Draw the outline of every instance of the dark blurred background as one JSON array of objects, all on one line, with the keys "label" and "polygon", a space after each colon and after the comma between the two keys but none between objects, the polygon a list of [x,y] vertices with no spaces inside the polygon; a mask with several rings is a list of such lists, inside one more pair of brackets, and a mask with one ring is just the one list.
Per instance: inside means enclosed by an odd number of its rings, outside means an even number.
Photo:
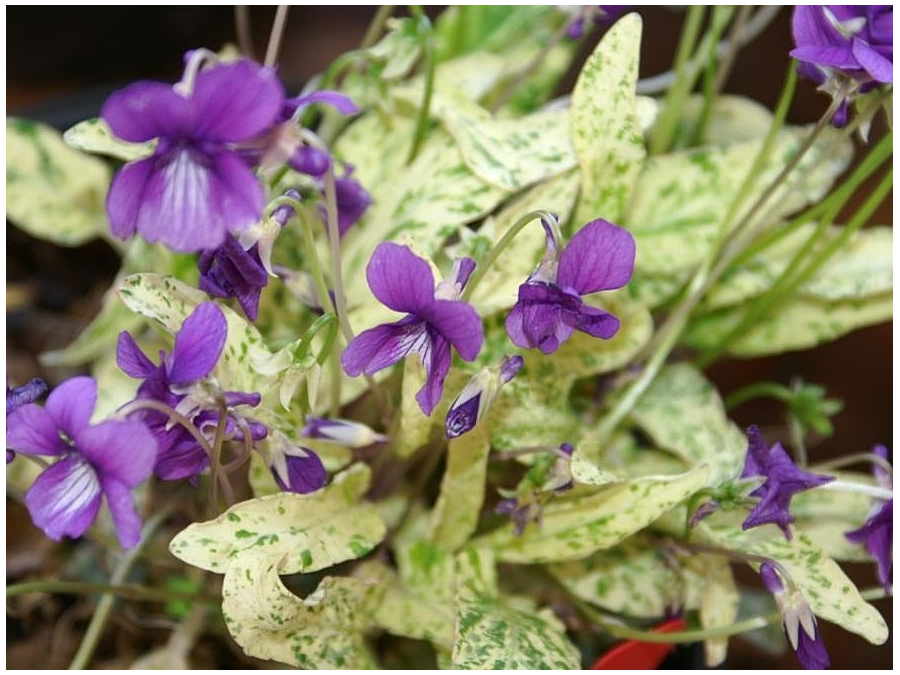
[{"label": "dark blurred background", "polygon": [[[133,80],[146,78],[173,81],[180,76],[184,51],[201,46],[213,49],[236,39],[233,7],[18,7],[7,7],[7,114],[42,120],[62,128],[96,115],[107,94]],[[117,271],[118,257],[101,241],[72,250],[37,242],[7,224],[7,371],[15,383],[38,375],[54,383],[73,373],[41,368],[35,355],[68,344],[97,312],[99,299]],[[814,461],[845,453],[868,451],[874,443],[892,444],[892,328],[890,324],[857,331],[819,349],[748,361],[724,359],[708,371],[725,394],[758,379],[788,383],[794,375],[826,386],[830,397],[844,400],[844,409],[835,419],[835,435],[810,447]],[[290,93],[296,92],[309,77],[323,70],[339,53],[358,46],[376,7],[292,7],[279,59],[280,74]],[[741,51],[724,92],[745,95],[773,108],[781,87],[791,45],[789,9],[784,9],[766,31]],[[645,23],[641,63],[642,78],[662,72],[671,65],[683,17],[681,10],[638,6]],[[892,667],[892,645],[878,647],[823,621],[820,625],[835,668],[871,669]],[[25,510],[8,500],[7,567],[29,567],[20,547],[48,547],[45,538],[31,526]],[[732,640],[728,666],[732,668],[798,667],[793,655],[768,656],[738,640]],[[829,102],[811,83],[802,81],[788,118],[791,123],[814,123]],[[779,406],[764,403],[742,405],[733,415],[738,425],[779,426],[783,421]],[[256,57],[263,58],[275,7],[249,7]],[[877,585],[872,564],[847,566],[858,585]],[[7,646],[10,667],[33,667],[36,662],[16,657],[20,646],[10,640]],[[893,224],[890,194],[872,222]],[[71,653],[62,653],[57,664],[50,649],[51,663],[41,660],[42,667],[64,667]],[[891,600],[881,600],[875,604],[892,625]],[[600,36],[595,32],[585,40],[581,57],[585,58]],[[570,91],[577,69],[561,84],[560,91]],[[880,120],[873,129],[875,139],[884,131]],[[429,7],[429,13],[436,17],[441,7]],[[873,181],[860,192],[865,196]]]}]

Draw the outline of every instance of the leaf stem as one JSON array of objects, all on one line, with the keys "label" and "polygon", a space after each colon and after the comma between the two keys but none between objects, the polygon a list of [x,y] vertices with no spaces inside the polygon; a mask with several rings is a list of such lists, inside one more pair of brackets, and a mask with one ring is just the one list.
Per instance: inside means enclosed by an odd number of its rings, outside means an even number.
[{"label": "leaf stem", "polygon": [[249,6],[243,5],[235,5],[235,18],[236,32],[241,53],[248,58],[255,60],[255,57],[249,13]]},{"label": "leaf stem", "polygon": [[[69,670],[86,669],[97,647],[117,596],[111,593],[105,593],[101,597],[78,649],[69,666]],[[124,555],[116,567],[110,579],[110,586],[118,586],[122,584],[135,561],[151,536],[170,514],[172,509],[166,508],[153,516],[147,521],[143,529],[141,541]]]},{"label": "leaf stem", "polygon": [[272,27],[265,57],[264,65],[268,67],[274,66],[277,60],[284,31],[286,24],[288,9],[288,5],[278,5]]},{"label": "leaf stem", "polygon": [[828,490],[840,492],[846,492],[862,494],[878,499],[889,500],[893,498],[893,494],[892,490],[877,486],[864,484],[841,480],[834,480],[815,488],[818,490]]},{"label": "leaf stem", "polygon": [[775,399],[784,402],[790,401],[793,397],[792,392],[786,387],[780,383],[767,381],[754,383],[738,390],[730,394],[724,398],[724,403],[726,410],[731,410],[754,398],[767,397]]},{"label": "leaf stem", "polygon": [[128,600],[155,602],[165,602],[177,600],[215,604],[219,602],[221,598],[192,593],[181,593],[158,588],[152,588],[131,584],[103,584],[51,579],[27,582],[11,585],[6,588],[6,597],[9,598],[24,594],[35,593],[47,593],[83,595],[100,594],[110,594]]},{"label": "leaf stem", "polygon": [[420,6],[414,5],[410,8],[419,23],[419,33],[424,54],[424,83],[422,101],[418,109],[415,129],[408,157],[406,161],[407,165],[411,164],[416,157],[423,141],[427,127],[431,104],[433,96],[436,65],[435,58],[434,32],[430,21]]}]

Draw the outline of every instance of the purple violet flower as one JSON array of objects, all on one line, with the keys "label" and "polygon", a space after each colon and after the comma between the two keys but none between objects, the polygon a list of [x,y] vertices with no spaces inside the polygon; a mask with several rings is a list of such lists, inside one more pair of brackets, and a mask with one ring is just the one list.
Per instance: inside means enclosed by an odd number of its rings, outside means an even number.
[{"label": "purple violet flower", "polygon": [[284,434],[276,431],[268,445],[268,462],[274,478],[279,487],[282,491],[306,494],[322,488],[327,482],[327,472],[321,460],[313,450],[293,444]]},{"label": "purple violet flower", "polygon": [[335,187],[338,217],[338,229],[341,237],[361,218],[372,203],[372,198],[359,182],[352,178],[353,166],[347,165],[343,176],[335,179]]},{"label": "purple violet flower", "polygon": [[538,348],[545,354],[554,353],[577,329],[598,338],[609,339],[618,331],[620,321],[612,314],[584,304],[582,296],[604,290],[617,289],[627,284],[633,273],[635,254],[635,243],[631,233],[604,220],[596,220],[588,223],[575,234],[560,254],[555,234],[547,224],[543,222],[547,235],[547,249],[543,259],[533,274],[519,287],[518,300],[506,320],[506,329],[513,343],[524,348]]},{"label": "purple violet flower", "polygon": [[[891,499],[881,503],[873,508],[863,526],[850,532],[845,533],[845,537],[852,542],[858,544],[864,544],[866,548],[875,561],[879,581],[889,593],[892,586],[893,503]],[[883,468],[876,464],[874,468],[876,479],[881,486],[891,486],[892,482],[888,474]],[[872,450],[875,454],[883,459],[888,460],[888,451],[886,446],[878,445]]]},{"label": "purple violet flower", "polygon": [[743,530],[769,523],[776,524],[781,528],[788,540],[792,537],[789,526],[794,520],[789,511],[790,500],[796,494],[832,481],[833,477],[816,475],[805,472],[797,467],[780,444],[768,447],[758,427],[754,425],[748,428],[748,450],[741,478],[764,477],[766,481],[751,492],[749,496],[760,497],[759,501],[743,524]]},{"label": "purple violet flower", "polygon": [[567,37],[572,40],[578,40],[583,38],[587,24],[591,24],[595,27],[611,24],[619,16],[628,10],[628,6],[559,6],[572,17],[567,29]]},{"label": "purple violet flower", "polygon": [[362,448],[376,443],[388,441],[387,437],[374,431],[364,424],[344,419],[331,419],[310,416],[306,418],[307,423],[300,433],[303,437],[330,441],[351,448]]},{"label": "purple violet flower", "polygon": [[[11,413],[25,405],[33,403],[45,393],[48,388],[45,382],[38,378],[34,378],[26,384],[19,387],[10,388],[7,376],[6,393],[6,407],[7,429],[9,429],[9,417]],[[6,455],[6,463],[9,464],[15,459],[15,451],[11,449],[7,448]]]},{"label": "purple violet flower", "polygon": [[426,372],[426,382],[417,394],[416,399],[425,415],[430,415],[442,396],[444,381],[451,364],[451,344],[465,361],[472,361],[477,357],[483,342],[483,330],[480,317],[470,304],[459,300],[459,291],[463,288],[474,265],[473,261],[455,265],[453,274],[436,289],[431,269],[426,261],[416,256],[408,247],[383,241],[375,250],[367,267],[367,278],[370,288],[378,300],[394,311],[408,313],[401,321],[380,325],[361,333],[352,340],[341,356],[342,365],[347,375],[373,374],[398,362],[413,353],[420,355]]},{"label": "purple violet flower", "polygon": [[848,103],[857,92],[864,93],[878,84],[893,83],[893,6],[825,6],[797,5],[792,20],[792,30],[796,48],[789,53],[800,62],[798,74],[821,85],[823,91],[844,100],[834,118],[835,125],[840,127],[846,123]]},{"label": "purple violet flower", "polygon": [[100,113],[117,137],[132,142],[159,141],[151,157],[128,163],[114,177],[106,200],[112,233],[125,240],[138,232],[150,242],[162,242],[173,250],[190,252],[222,246],[227,234],[240,232],[259,221],[266,197],[262,186],[238,151],[238,145],[262,134],[276,122],[284,101],[284,92],[273,70],[245,60],[216,64],[193,74],[189,63],[185,80],[174,86],[152,81],[137,82],[109,96]]},{"label": "purple violet flower", "polygon": [[39,475],[25,496],[25,502],[35,524],[50,538],[59,541],[63,536],[80,537],[91,526],[98,512],[102,496],[106,498],[122,548],[131,548],[140,541],[141,521],[135,509],[131,490],[151,475],[158,447],[153,436],[142,423],[132,420],[108,420],[92,426],[89,422],[97,401],[97,382],[91,377],[77,377],[64,382],[49,395],[44,408],[34,404],[28,404],[12,412],[9,418],[7,441],[16,451],[27,454],[53,456],[59,459]]},{"label": "purple violet flower", "polygon": [[[160,351],[160,364],[154,364],[142,351],[130,334],[124,331],[120,334],[117,346],[117,364],[127,375],[143,381],[137,392],[137,399],[157,400],[187,416],[201,432],[213,433],[218,420],[218,411],[213,402],[204,400],[204,395],[193,385],[209,376],[222,353],[227,335],[227,323],[221,309],[214,302],[202,303],[187,317],[178,333],[171,354]],[[195,476],[209,466],[209,458],[203,448],[190,433],[180,425],[173,424],[167,415],[159,411],[146,409],[134,412],[132,416],[144,422],[157,439],[159,450],[154,472],[165,481]],[[246,419],[242,425],[230,414],[225,428],[226,437],[242,440],[246,427],[254,441],[264,438],[267,432],[265,426]],[[257,393],[225,392],[223,396],[229,408],[239,405],[257,406],[261,398]]]},{"label": "purple violet flower", "polygon": [[759,571],[764,584],[773,595],[782,615],[784,631],[792,648],[795,652],[804,669],[827,669],[831,663],[817,627],[817,622],[808,603],[799,590],[793,587],[787,590],[774,564],[766,561],[760,567]]},{"label": "purple violet flower", "polygon": [[199,288],[215,298],[236,298],[248,319],[253,323],[257,318],[261,291],[268,283],[268,274],[260,256],[258,243],[246,250],[233,235],[227,235],[224,244],[216,249],[203,251],[199,256],[198,265],[200,273]]},{"label": "purple violet flower", "polygon": [[502,387],[516,376],[524,364],[524,359],[519,355],[504,358],[499,365],[482,369],[465,386],[450,406],[445,423],[446,437],[450,439],[458,437],[473,429],[483,417]]}]

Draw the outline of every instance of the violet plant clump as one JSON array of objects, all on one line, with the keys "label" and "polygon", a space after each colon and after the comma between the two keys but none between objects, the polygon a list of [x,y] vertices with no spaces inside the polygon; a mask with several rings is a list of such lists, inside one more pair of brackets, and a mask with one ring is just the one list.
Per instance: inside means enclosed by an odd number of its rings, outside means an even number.
[{"label": "violet plant clump", "polygon": [[[112,233],[123,265],[97,317],[70,347],[45,355],[45,363],[85,369],[49,391],[39,380],[7,391],[7,497],[22,500],[35,525],[82,560],[106,560],[125,549],[72,666],[94,665],[114,592],[126,602],[160,601],[180,640],[223,634],[248,656],[298,668],[578,669],[631,657],[608,647],[614,640],[702,643],[706,666],[727,664],[730,637],[779,623],[801,667],[829,667],[819,618],[882,645],[890,630],[874,601],[892,595],[892,468],[885,445],[869,453],[826,454],[841,411],[867,406],[808,382],[749,381],[723,396],[720,358],[748,359],[806,350],[892,319],[892,228],[872,222],[892,189],[892,133],[876,116],[892,99],[892,7],[829,6],[793,8],[793,45],[777,56],[790,68],[775,109],[729,92],[729,70],[775,14],[766,8],[689,7],[672,71],[641,80],[637,71],[644,26],[639,12],[623,7],[453,6],[433,18],[421,8],[382,8],[362,45],[342,55],[304,87],[282,82],[276,55],[288,7],[279,7],[265,64],[248,52],[191,50],[178,83],[141,81],[115,92],[90,119],[65,132],[15,119],[7,121],[7,220],[36,237],[69,246]],[[833,96],[813,126],[788,125],[799,74]],[[66,592],[96,594],[97,575],[70,564],[61,569]],[[879,584],[859,588],[843,564],[872,560]],[[9,584],[6,597],[61,588],[55,578]],[[734,570],[744,564],[759,573],[768,603]],[[564,73],[578,73],[571,93],[557,97]],[[752,399],[769,399],[770,408],[742,409]],[[668,633],[646,628],[677,616]],[[754,593],[753,615],[738,611]],[[198,609],[178,613],[185,598]]]}]

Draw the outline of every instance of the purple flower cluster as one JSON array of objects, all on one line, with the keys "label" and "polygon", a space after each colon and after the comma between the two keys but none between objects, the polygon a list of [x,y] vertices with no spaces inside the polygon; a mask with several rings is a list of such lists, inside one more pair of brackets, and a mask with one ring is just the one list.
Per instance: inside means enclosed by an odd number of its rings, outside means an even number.
[{"label": "purple flower cluster", "polygon": [[[145,355],[129,333],[122,331],[117,346],[117,361],[120,368],[131,377],[143,380],[137,392],[137,400],[153,400],[185,415],[202,434],[210,434],[216,429],[220,414],[214,402],[207,400],[197,383],[209,377],[223,350],[227,333],[227,324],[221,309],[211,302],[200,304],[186,320],[178,333],[171,354],[160,351],[160,362],[156,365]],[[140,409],[131,414],[151,430],[160,448],[153,471],[162,479],[173,480],[195,476],[209,466],[209,458],[203,447],[187,429],[173,422],[165,412],[153,409]],[[256,406],[261,399],[257,393],[225,392],[222,397],[229,412],[225,430],[226,437],[241,440],[248,432],[254,442],[266,437],[267,429],[257,422],[247,420],[230,409],[240,405]]]},{"label": "purple flower cluster", "polygon": [[846,124],[848,103],[856,92],[863,93],[880,84],[891,84],[893,80],[893,6],[825,6],[797,5],[794,11],[792,22],[793,35],[796,47],[790,54],[800,62],[799,74],[823,86],[823,90],[841,100],[841,105],[833,120],[836,126]]},{"label": "purple flower cluster", "polygon": [[796,494],[832,481],[832,477],[816,475],[805,472],[797,467],[779,442],[770,448],[766,443],[758,427],[752,426],[747,429],[749,444],[741,478],[765,477],[765,482],[750,493],[751,497],[758,497],[759,501],[743,524],[743,530],[769,523],[777,524],[789,540],[792,536],[788,525],[795,520],[789,512],[790,499]]},{"label": "purple flower cluster", "polygon": [[90,377],[76,377],[63,383],[48,396],[45,408],[30,403],[16,409],[7,418],[7,444],[20,453],[53,457],[58,459],[40,474],[25,495],[25,503],[35,524],[54,540],[59,540],[64,536],[79,537],[85,533],[96,518],[103,497],[105,496],[121,546],[131,548],[140,541],[141,520],[135,509],[131,490],[150,476],[157,454],[157,442],[153,435],[141,422],[133,420],[107,420],[94,425],[90,424],[97,398],[97,382]]}]

